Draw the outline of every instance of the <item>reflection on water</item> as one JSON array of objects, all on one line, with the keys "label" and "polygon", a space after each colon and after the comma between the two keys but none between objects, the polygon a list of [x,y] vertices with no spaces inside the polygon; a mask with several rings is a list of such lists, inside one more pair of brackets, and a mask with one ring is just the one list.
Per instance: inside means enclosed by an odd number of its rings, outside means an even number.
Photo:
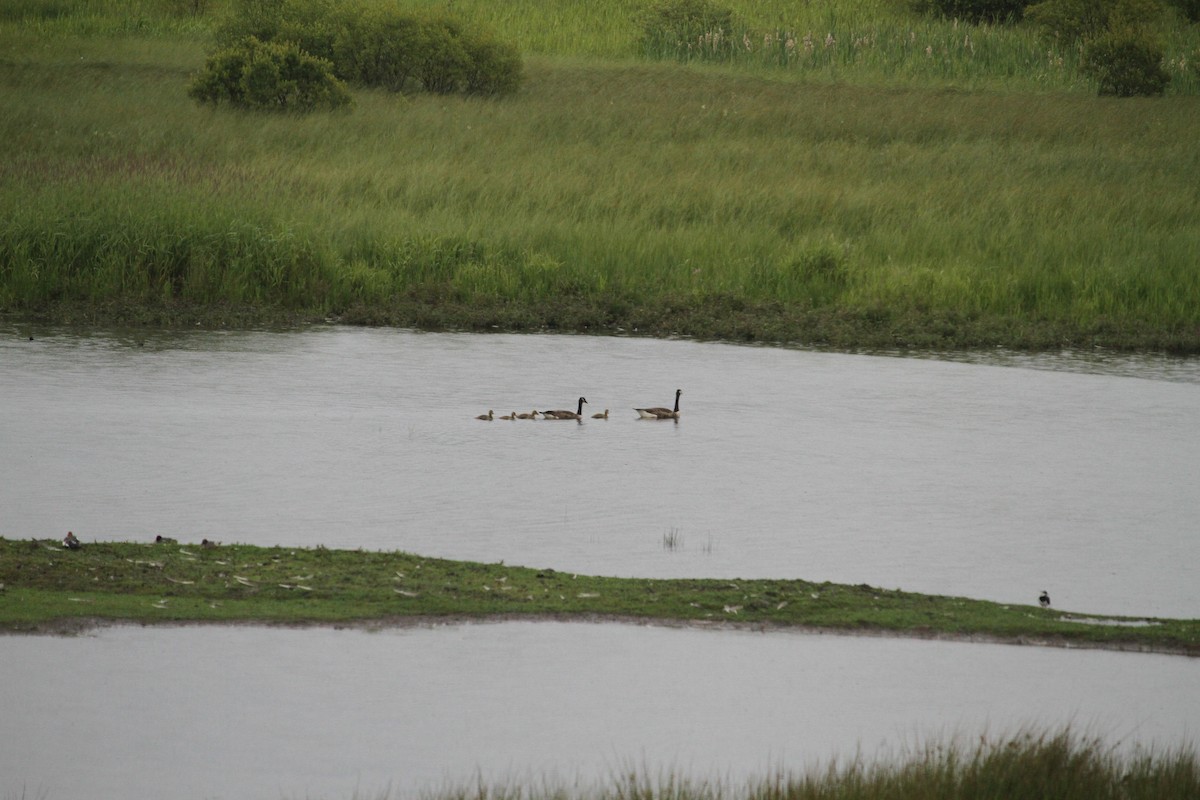
[{"label": "reflection on water", "polygon": [[591,785],[633,768],[739,782],[779,770],[798,772],[836,757],[896,758],[928,741],[948,742],[958,735],[971,747],[981,733],[999,737],[1030,727],[1042,733],[1070,725],[1078,735],[1099,736],[1116,748],[1194,746],[1200,712],[1200,660],[1169,656],[785,633],[723,632],[579,623],[508,623],[376,632],[246,628],[112,629],[85,638],[13,637],[2,639],[5,678],[0,684],[0,796],[124,800],[128,798],[375,797],[389,789],[398,797],[445,786],[512,781],[540,789],[544,781]]},{"label": "reflection on water", "polygon": [[1098,349],[1091,351],[1064,350],[1054,353],[1030,353],[996,348],[991,350],[912,353],[908,352],[880,352],[875,354],[898,357],[941,360],[980,365],[1122,377],[1195,384],[1200,382],[1200,359],[1161,353],[1123,353]]},{"label": "reflection on water", "polygon": [[[393,550],[600,574],[663,577],[798,577],[1032,604],[1045,588],[1064,611],[1195,618],[1200,608],[1192,566],[1200,560],[1200,502],[1195,488],[1200,442],[1200,361],[1154,357],[990,354],[932,358],[900,358],[674,341],[573,336],[424,334],[386,329],[332,328],[290,333],[76,334],[9,330],[0,340],[0,536],[60,537],[71,529],[83,539],[177,539]],[[584,394],[589,412],[611,409],[611,419],[577,423],[475,421],[479,413],[571,407]],[[680,423],[638,421],[632,407],[671,404],[676,387],[684,390]]]}]

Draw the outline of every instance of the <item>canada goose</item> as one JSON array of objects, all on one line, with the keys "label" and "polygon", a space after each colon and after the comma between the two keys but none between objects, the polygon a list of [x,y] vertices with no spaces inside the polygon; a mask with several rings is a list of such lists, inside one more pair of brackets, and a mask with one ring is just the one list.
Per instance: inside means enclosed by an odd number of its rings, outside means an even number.
[{"label": "canada goose", "polygon": [[527,419],[536,419],[539,412],[535,411],[528,413],[517,414],[517,418],[522,420]]},{"label": "canada goose", "polygon": [[479,420],[490,421],[494,419],[492,410],[490,410],[485,414],[476,416],[475,419]]},{"label": "canada goose", "polygon": [[580,397],[578,403],[578,407],[576,412],[571,412],[567,410],[554,410],[541,412],[545,419],[568,420],[582,420],[582,405],[588,402],[585,397]]},{"label": "canada goose", "polygon": [[592,419],[604,419],[604,420],[608,419],[609,411],[607,408],[603,413],[597,413],[592,415]]},{"label": "canada goose", "polygon": [[517,415],[515,411],[510,413],[510,415],[505,415],[500,417],[501,420],[513,420],[517,419]]},{"label": "canada goose", "polygon": [[679,402],[682,390],[677,388],[675,399],[674,410],[663,407],[639,408],[635,408],[641,419],[655,419],[659,420],[679,418]]},{"label": "canada goose", "polygon": [[1050,607],[1051,601],[1047,591],[1044,590],[1039,597],[1039,603],[1043,608]]}]

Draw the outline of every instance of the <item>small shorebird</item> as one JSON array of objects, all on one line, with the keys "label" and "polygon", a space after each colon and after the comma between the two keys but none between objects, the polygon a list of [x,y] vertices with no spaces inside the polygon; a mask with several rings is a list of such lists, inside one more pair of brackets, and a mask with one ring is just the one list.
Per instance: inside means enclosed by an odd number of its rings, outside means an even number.
[{"label": "small shorebird", "polygon": [[1043,608],[1050,607],[1051,601],[1047,591],[1043,590],[1043,591],[1039,597],[1039,603]]}]

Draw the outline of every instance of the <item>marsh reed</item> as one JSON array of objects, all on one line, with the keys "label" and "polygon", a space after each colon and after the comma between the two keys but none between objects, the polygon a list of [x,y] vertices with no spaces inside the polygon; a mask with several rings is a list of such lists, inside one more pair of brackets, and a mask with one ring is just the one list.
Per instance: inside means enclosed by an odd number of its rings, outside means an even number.
[{"label": "marsh reed", "polygon": [[963,741],[931,742],[899,758],[871,760],[858,756],[798,773],[785,771],[736,785],[727,780],[695,778],[669,771],[655,776],[642,769],[632,768],[593,788],[563,788],[550,781],[542,785],[487,784],[480,782],[422,794],[422,800],[925,800],[983,800],[988,797],[1009,800],[1093,800],[1098,797],[1119,800],[1185,800],[1200,791],[1200,766],[1195,751],[1185,747],[1169,752],[1120,753],[1099,738],[1082,738],[1067,730],[1045,733],[1025,732],[998,738],[980,737],[973,745]]},{"label": "marsh reed", "polygon": [[[573,24],[537,24],[495,4],[458,3],[530,50],[525,90],[505,102],[360,91],[349,114],[267,117],[196,107],[181,88],[203,60],[207,37],[187,31],[209,18],[157,11],[166,1],[143,0],[129,15],[162,23],[135,33],[112,34],[118,14],[99,2],[86,14],[0,25],[0,39],[16,56],[3,64],[0,172],[0,310],[12,313],[122,313],[154,319],[226,309],[432,326],[632,330],[772,340],[797,339],[843,345],[1103,345],[1200,349],[1200,156],[1193,144],[1200,117],[1197,96],[1120,100],[1096,98],[1070,81],[1039,86],[1038,68],[989,69],[973,77],[912,72],[881,57],[877,83],[869,61],[888,38],[911,50],[927,39],[910,18],[896,28],[896,9],[863,3],[823,11],[837,45],[861,50],[856,59],[811,69],[645,62],[614,44],[632,41],[631,4],[556,6]],[[942,33],[980,54],[1018,32],[950,27]],[[759,9],[755,25],[785,21],[783,6]],[[803,17],[777,31],[825,30]]]}]

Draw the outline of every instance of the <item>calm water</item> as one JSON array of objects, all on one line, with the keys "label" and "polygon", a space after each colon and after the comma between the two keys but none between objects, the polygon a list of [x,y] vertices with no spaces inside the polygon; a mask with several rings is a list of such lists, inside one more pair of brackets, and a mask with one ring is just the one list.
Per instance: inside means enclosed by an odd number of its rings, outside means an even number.
[{"label": "calm water", "polygon": [[[1200,360],[994,354],[970,361],[854,355],[674,341],[590,337],[430,334],[384,329],[331,328],[289,333],[77,334],[50,331],[0,330],[0,536],[152,540],[156,533],[180,539],[391,550],[607,575],[673,577],[798,577],[1030,604],[1046,588],[1059,608],[1085,613],[1200,617],[1200,490]],[[581,394],[588,413],[611,409],[609,421],[478,423],[475,414],[572,407]],[[633,406],[670,404],[676,387],[684,390],[680,423],[637,421]]]},{"label": "calm water", "polygon": [[[1167,359],[993,354],[956,360],[877,357],[668,341],[576,337],[443,335],[333,328],[297,333],[94,334],[0,331],[0,536],[60,536],[69,529],[88,540],[154,538],[383,549],[618,576],[802,577],[1027,603],[1046,587],[1062,609],[1136,615],[1197,617],[1200,362]],[[399,796],[474,779],[594,784],[632,767],[730,781],[850,755],[897,755],[928,740],[1067,725],[1122,747],[1193,745],[1200,712],[1200,662],[1187,658],[912,641],[548,623],[507,623],[378,632],[247,628],[113,629],[79,639],[0,637],[0,797],[187,798]],[[607,422],[476,422],[476,413],[572,407],[582,393]],[[685,389],[680,423],[638,422],[632,406],[671,403],[675,387]]]},{"label": "calm water", "polygon": [[1179,657],[1006,646],[774,633],[719,632],[579,623],[509,623],[377,632],[246,628],[112,629],[84,638],[0,637],[5,676],[0,685],[0,797],[105,800],[136,798],[375,798],[389,791],[394,798],[472,781],[593,786],[630,769],[736,782],[782,770],[796,772],[837,757],[896,758],[927,743],[1013,734],[1025,726],[1054,731],[1066,725],[1124,751],[1144,747],[1170,751],[1195,743],[1200,719],[1200,660]]}]

